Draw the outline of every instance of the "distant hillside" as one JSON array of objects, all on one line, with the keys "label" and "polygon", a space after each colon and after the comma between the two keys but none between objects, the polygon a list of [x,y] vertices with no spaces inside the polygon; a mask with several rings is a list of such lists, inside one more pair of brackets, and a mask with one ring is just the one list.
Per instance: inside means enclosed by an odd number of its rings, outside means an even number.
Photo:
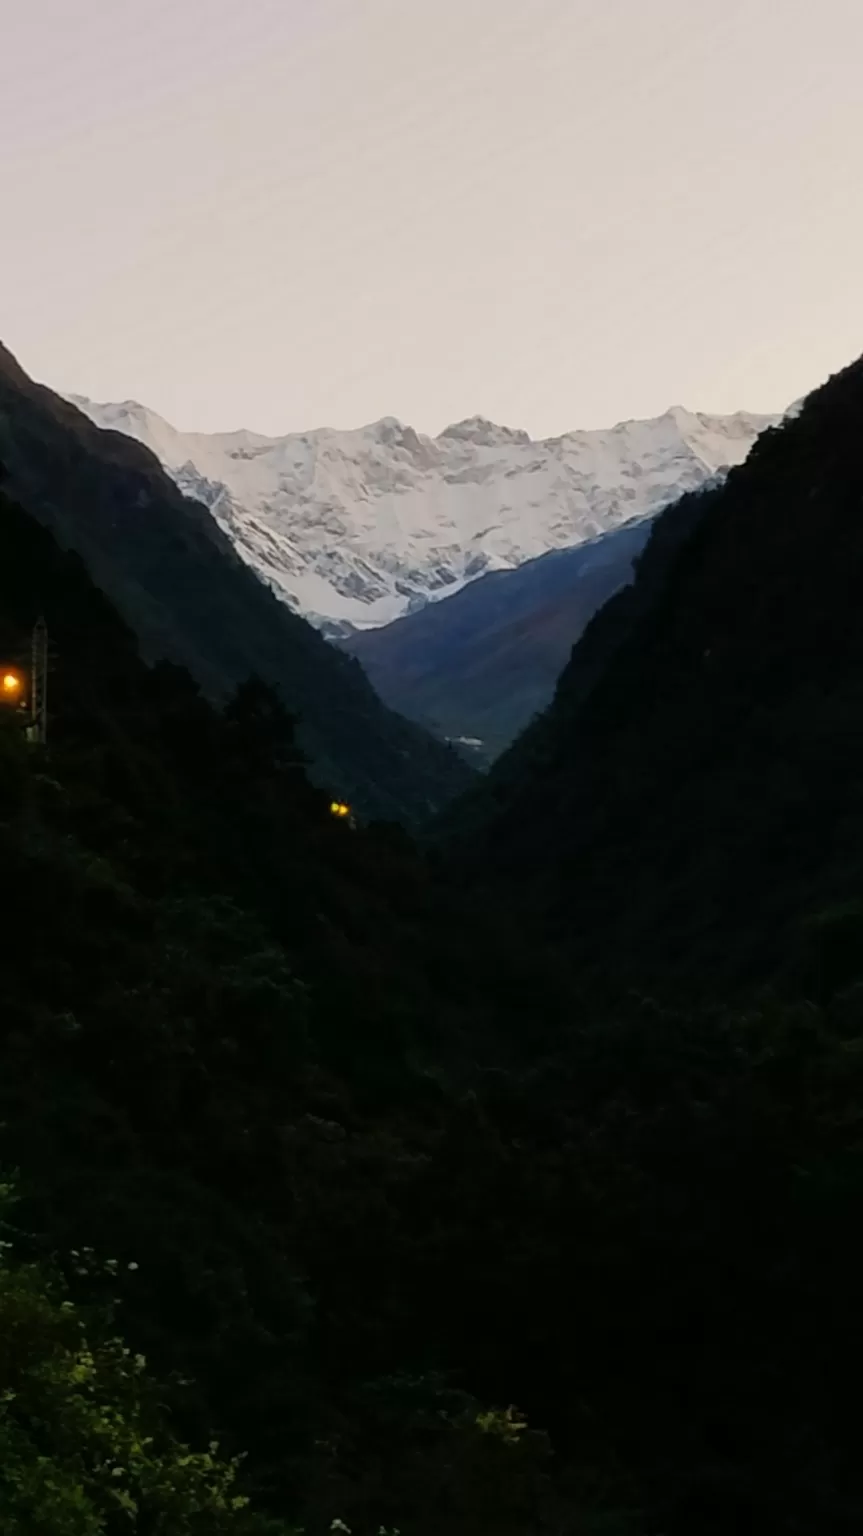
[{"label": "distant hillside", "polygon": [[603,965],[616,979],[675,975],[708,990],[717,976],[764,975],[793,945],[790,925],[822,903],[857,897],[863,849],[863,687],[863,526],[859,472],[860,423],[863,418],[863,362],[858,362],[810,396],[795,419],[765,433],[724,485],[676,503],[658,519],[632,585],[612,598],[590,623],[563,675],[553,703],[453,815],[487,881],[490,870],[526,891],[576,958]]},{"label": "distant hillside", "polygon": [[441,806],[469,781],[470,771],[452,751],[383,707],[357,663],[331,647],[312,627],[275,598],[241,560],[206,508],[182,496],[149,450],[120,433],[99,430],[81,412],[49,390],[32,382],[6,350],[0,347],[0,458],[8,467],[11,492],[67,546],[76,549],[139,638],[146,658],[166,657],[185,664],[212,697],[223,697],[236,682],[253,673],[277,687],[287,705],[301,717],[301,741],[312,758],[317,779],[335,787],[368,814],[414,821]]},{"label": "distant hillside", "polygon": [[377,629],[355,632],[343,641],[344,647],[360,660],[385,703],[443,736],[471,743],[479,761],[491,762],[551,699],[558,678],[587,622],[601,605],[632,577],[633,563],[649,537],[652,518],[641,518],[572,548],[553,551],[512,570],[489,572],[455,594]]}]

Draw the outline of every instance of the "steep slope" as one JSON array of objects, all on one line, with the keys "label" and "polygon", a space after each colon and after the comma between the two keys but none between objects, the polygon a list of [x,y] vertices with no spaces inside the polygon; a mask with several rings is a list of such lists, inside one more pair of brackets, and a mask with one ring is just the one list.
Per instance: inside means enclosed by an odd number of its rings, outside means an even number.
[{"label": "steep slope", "polygon": [[12,492],[68,546],[78,551],[140,639],[147,658],[168,657],[185,664],[211,696],[220,697],[252,672],[278,687],[288,707],[301,717],[301,737],[320,781],[336,787],[368,814],[416,819],[465,785],[470,772],[448,749],[383,707],[357,663],[332,648],[311,626],[279,602],[237,557],[232,545],[205,508],[180,494],[150,451],[120,433],[100,431],[72,405],[30,380],[7,351],[0,347],[0,459],[7,464]]},{"label": "steep slope", "polygon": [[793,922],[818,903],[857,895],[863,850],[863,634],[858,603],[863,571],[863,525],[859,487],[860,422],[863,417],[863,363],[857,363],[810,396],[799,415],[761,437],[745,465],[732,471],[725,485],[671,507],[658,520],[632,586],[613,598],[589,625],[560,682],[552,707],[500,761],[486,786],[458,811],[464,825],[485,822],[479,845],[504,878],[532,886],[535,900],[573,947],[616,978],[670,975],[708,989],[716,975],[765,975],[786,951]]},{"label": "steep slope", "polygon": [[[265,1530],[324,1536],[340,1508],[358,1533],[377,1531],[391,1506],[418,1536],[436,1536],[457,1498],[475,1511],[464,1536],[498,1528],[500,1461],[485,1493],[470,1486],[486,1455],[469,1393],[448,1387],[458,1339],[435,1343],[444,1310],[441,1284],[421,1278],[452,1241],[427,1245],[430,1231],[445,1232],[452,1195],[425,1189],[433,1161],[445,1164],[451,1107],[445,1082],[422,1068],[444,1038],[464,1049],[489,1003],[465,972],[459,1001],[448,990],[454,925],[407,838],[380,824],[349,830],[329,815],[327,796],[307,783],[287,715],[263,685],[242,684],[223,710],[213,709],[181,667],[143,665],[133,636],[75,554],[0,490],[0,661],[15,656],[41,610],[57,647],[49,744],[27,743],[18,710],[0,704],[0,865],[5,895],[0,997],[0,1164],[19,1171],[26,1211],[10,1210],[8,1179],[0,1187],[0,1311],[12,1330],[0,1350],[0,1529],[61,1536],[73,1531],[143,1530],[250,1536],[259,1528],[241,1516],[215,1524],[172,1503],[163,1520],[154,1481],[136,1508],[129,1497],[150,1469],[132,1436],[118,1437],[125,1503],[89,1525],[78,1501],[61,1520],[56,1479],[43,1502],[45,1457],[60,1449],[83,1478],[91,1430],[104,1451],[114,1439],[88,1397],[72,1400],[65,1435],[54,1441],[45,1398],[22,1400],[22,1364],[43,1359],[44,1310],[10,1317],[5,1276],[10,1236],[60,1262],[82,1304],[116,1298],[132,1355],[141,1350],[166,1383],[158,1400],[197,1448],[218,1439],[227,1452],[249,1452],[242,1479],[278,1519]],[[22,1487],[16,1470],[32,1434],[34,1478]],[[67,1381],[49,1363],[42,1376],[65,1404]],[[517,1457],[503,1501],[517,1497],[524,1457]],[[180,1464],[176,1487],[194,1492],[189,1461]],[[136,1403],[136,1383],[126,1376],[120,1406]],[[437,935],[443,934],[450,965],[442,967]]]},{"label": "steep slope", "polygon": [[450,427],[433,439],[389,418],[354,432],[323,430],[272,438],[245,431],[219,435],[183,434],[138,403],[100,404],[73,395],[74,402],[100,426],[124,432],[151,447],[180,488],[207,504],[242,556],[287,603],[330,633],[385,624],[425,602],[453,593],[487,571],[513,568],[550,550],[569,547],[654,510],[745,456],[758,433],[775,418],[740,413],[729,417],[698,416],[677,406],[654,420],[624,422],[607,431],[573,432],[544,442],[476,417]]},{"label": "steep slope", "polygon": [[392,707],[447,738],[467,743],[480,761],[491,762],[549,701],[575,642],[594,613],[619,588],[631,579],[635,559],[647,541],[653,519],[645,517],[568,549],[552,551],[512,570],[489,572],[451,596],[379,628],[353,632],[341,644],[360,660],[381,697]]},{"label": "steep slope", "polygon": [[[675,1010],[663,990],[629,993],[623,964],[613,1008],[566,973],[567,952],[538,941],[510,884],[488,904],[384,826],[347,831],[305,781],[285,714],[267,689],[245,686],[217,713],[178,667],[142,667],[131,633],[90,582],[82,561],[0,493],[0,656],[18,644],[41,608],[57,641],[54,730],[47,750],[25,742],[16,711],[0,712],[0,861],[7,900],[0,984],[0,1163],[19,1172],[20,1207],[0,1198],[4,1241],[63,1265],[72,1302],[53,1326],[67,1288],[35,1289],[42,1267],[0,1264],[3,1346],[0,1350],[0,1527],[65,1536],[88,1515],[75,1491],[94,1461],[108,1500],[105,1529],[145,1528],[252,1536],[245,1508],[213,1521],[157,1495],[197,1491],[187,1457],[154,1487],[149,1437],[125,1431],[141,1385],[133,1357],[145,1355],[174,1436],[248,1454],[239,1475],[273,1532],[402,1531],[408,1536],[610,1536],[856,1536],[863,1527],[860,1423],[863,1154],[863,905],[813,925],[830,941],[791,994]],[[604,670],[667,587],[677,511],[663,520],[614,631],[592,653]],[[830,725],[825,762],[843,793],[848,694],[834,717],[819,717],[820,695],[799,697],[806,726]],[[86,1352],[78,1325],[114,1297],[129,1354]],[[847,889],[863,887],[860,842],[846,823]],[[763,721],[742,717],[737,753],[758,759]],[[114,1359],[119,1367],[108,1401],[91,1389]],[[834,846],[815,837],[811,865],[829,870]],[[805,453],[780,487],[779,503],[806,471]],[[824,433],[810,443],[813,475],[830,444]],[[859,518],[859,490],[851,476],[846,513]],[[844,428],[850,469],[858,405]],[[777,581],[769,562],[756,561],[759,584]],[[689,510],[709,522],[711,496]],[[788,866],[807,873],[798,842]],[[533,861],[554,865],[553,841]],[[661,903],[665,870],[650,871]]]}]

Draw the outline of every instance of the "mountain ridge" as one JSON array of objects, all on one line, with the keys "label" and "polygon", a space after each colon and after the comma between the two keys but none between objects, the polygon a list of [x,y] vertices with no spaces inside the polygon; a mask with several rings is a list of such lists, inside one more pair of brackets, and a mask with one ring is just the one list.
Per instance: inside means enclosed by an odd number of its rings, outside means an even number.
[{"label": "mountain ridge", "polygon": [[181,433],[150,409],[131,401],[114,404],[68,396],[96,425],[122,431],[150,446],[181,490],[205,503],[240,554],[278,596],[333,638],[384,624],[459,590],[487,571],[514,568],[553,549],[571,547],[658,508],[743,459],[761,431],[779,418],[740,412],[724,417],[674,407],[649,421],[626,420],[605,431],[573,431],[543,440],[473,415],[431,438],[391,416],[348,432],[327,428],[272,437],[246,430],[220,434]]}]

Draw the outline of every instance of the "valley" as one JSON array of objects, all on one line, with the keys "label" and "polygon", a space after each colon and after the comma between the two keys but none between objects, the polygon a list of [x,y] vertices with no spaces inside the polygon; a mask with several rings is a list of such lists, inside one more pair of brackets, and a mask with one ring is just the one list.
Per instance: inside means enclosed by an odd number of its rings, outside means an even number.
[{"label": "valley", "polygon": [[[388,630],[366,630],[370,678],[422,722],[412,725],[381,703],[359,665],[267,590],[205,505],[183,496],[152,453],[35,385],[6,352],[0,355],[1,646],[26,698],[29,635],[44,618],[52,646],[48,742],[26,735],[18,706],[0,712],[0,851],[10,908],[0,980],[0,1154],[6,1169],[0,1313],[21,1354],[3,1359],[0,1500],[62,1536],[81,1507],[112,1536],[131,1505],[139,1529],[250,1536],[401,1531],[411,1536],[716,1536],[734,1531],[851,1533],[863,1517],[856,1414],[857,1338],[863,829],[859,580],[863,549],[857,478],[863,363],[850,366],[758,438],[744,462],[701,482],[661,510],[475,581],[393,622],[409,633],[393,657],[370,649]],[[479,719],[500,751],[484,775],[435,738]],[[55,1512],[40,1504],[43,1445],[53,1459]],[[517,695],[520,664],[529,685],[561,666],[556,687]],[[89,1417],[81,1421],[70,1384],[84,1380]]]}]

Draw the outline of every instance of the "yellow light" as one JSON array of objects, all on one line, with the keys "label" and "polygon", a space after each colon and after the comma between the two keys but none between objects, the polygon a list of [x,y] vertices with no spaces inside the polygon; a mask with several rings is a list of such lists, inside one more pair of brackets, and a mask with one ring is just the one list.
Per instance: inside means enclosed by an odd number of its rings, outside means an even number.
[{"label": "yellow light", "polygon": [[343,818],[349,816],[350,812],[350,807],[346,803],[335,801],[330,802],[330,811],[332,815],[338,818]]},{"label": "yellow light", "polygon": [[3,677],[2,682],[3,691],[8,694],[18,692],[21,687],[21,679],[16,675],[8,671]]}]

